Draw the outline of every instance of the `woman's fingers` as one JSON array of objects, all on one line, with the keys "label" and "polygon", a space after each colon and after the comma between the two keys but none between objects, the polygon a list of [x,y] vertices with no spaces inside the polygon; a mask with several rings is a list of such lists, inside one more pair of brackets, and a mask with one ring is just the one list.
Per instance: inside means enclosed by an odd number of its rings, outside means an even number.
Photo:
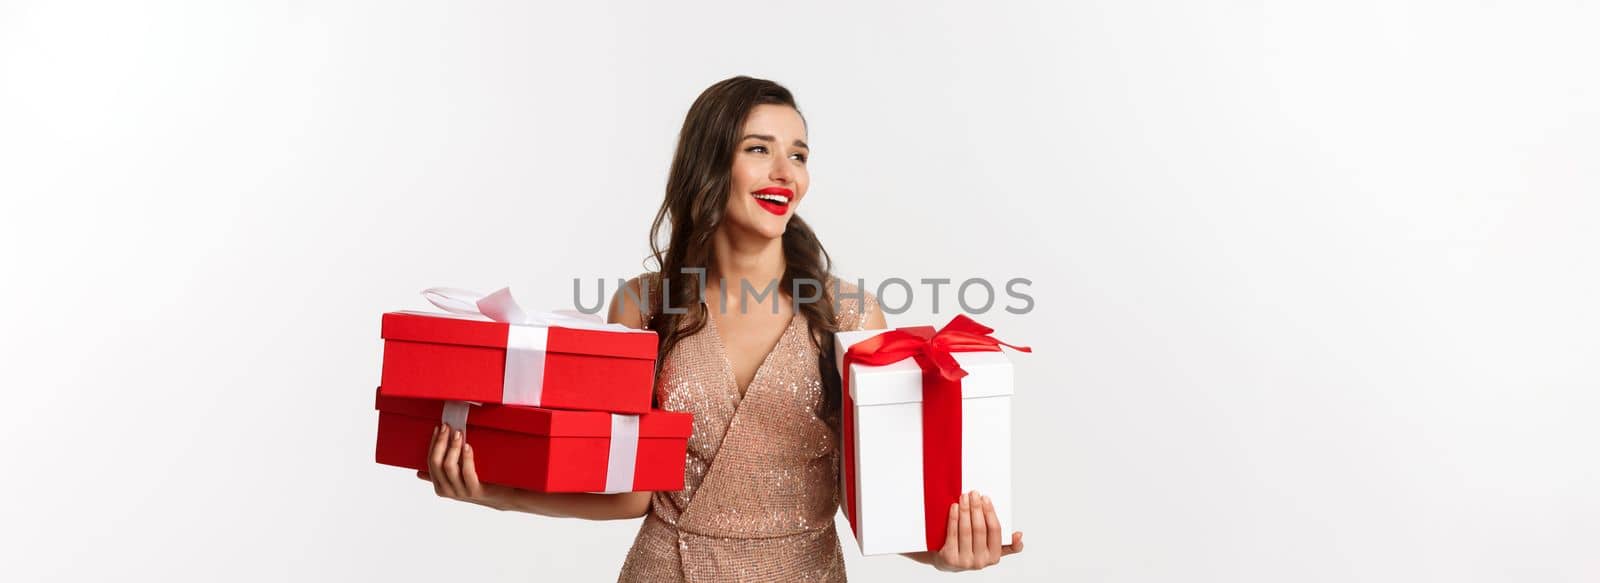
[{"label": "woman's fingers", "polygon": [[465,489],[460,476],[460,460],[462,437],[460,430],[450,429],[449,447],[443,461],[443,468],[447,483],[452,497],[460,497],[464,495]]},{"label": "woman's fingers", "polygon": [[952,504],[947,522],[944,545],[934,556],[936,565],[940,570],[953,571],[980,569],[997,564],[1002,556],[1018,553],[1022,551],[1022,536],[1020,532],[1014,533],[1011,545],[1002,545],[1003,533],[992,499],[976,491],[971,491],[961,495],[957,503]]},{"label": "woman's fingers", "polygon": [[1012,543],[1003,547],[1002,554],[1005,555],[1009,555],[1019,553],[1023,550],[1023,542],[1022,533],[1019,531],[1012,534]]},{"label": "woman's fingers", "polygon": [[418,471],[418,479],[432,481],[437,496],[469,500],[481,499],[486,491],[477,476],[472,447],[465,442],[464,432],[451,428],[446,423],[435,427],[427,459],[427,469]]},{"label": "woman's fingers", "polygon": [[436,495],[445,496],[446,494],[442,481],[441,469],[447,444],[445,440],[447,433],[444,429],[444,425],[435,427],[433,441],[430,447],[428,458],[429,474],[432,479]]},{"label": "woman's fingers", "polygon": [[976,491],[972,491],[969,496],[972,527],[972,538],[971,542],[972,554],[972,567],[979,568],[990,565],[990,556],[988,550],[989,526],[985,512],[985,501],[983,496]]},{"label": "woman's fingers", "polygon": [[455,493],[448,475],[449,471],[448,457],[450,442],[453,431],[447,426],[442,426],[439,433],[438,442],[435,447],[436,451],[434,457],[437,461],[433,463],[433,467],[430,473],[435,482],[436,490],[440,496],[454,498]]},{"label": "woman's fingers", "polygon": [[958,549],[964,568],[967,560],[971,558],[973,551],[972,547],[973,533],[970,493],[965,493],[960,500],[959,530]]},{"label": "woman's fingers", "polygon": [[952,503],[950,507],[950,511],[948,516],[945,542],[939,553],[943,555],[947,562],[953,562],[958,558],[959,548],[958,535],[960,506],[959,503]]},{"label": "woman's fingers", "polygon": [[980,542],[985,548],[985,552],[990,565],[997,563],[1002,555],[1001,549],[1002,545],[1002,529],[992,502],[991,498],[983,495],[983,511],[986,523],[987,533],[985,540]]},{"label": "woman's fingers", "polygon": [[435,427],[433,437],[429,449],[428,457],[429,473],[435,475],[439,475],[439,471],[442,466],[443,460],[448,444],[446,440],[447,435],[444,430],[445,426],[441,424],[440,426]]},{"label": "woman's fingers", "polygon": [[473,452],[473,450],[470,444],[463,444],[464,449],[462,463],[462,475],[466,494],[473,499],[481,498],[483,494],[483,488],[477,477]]}]

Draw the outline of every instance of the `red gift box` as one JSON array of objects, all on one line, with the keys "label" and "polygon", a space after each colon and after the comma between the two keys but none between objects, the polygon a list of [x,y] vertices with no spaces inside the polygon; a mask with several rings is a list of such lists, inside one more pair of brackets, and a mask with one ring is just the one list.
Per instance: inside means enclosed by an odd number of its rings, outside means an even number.
[{"label": "red gift box", "polygon": [[426,313],[401,311],[385,313],[382,319],[383,355],[381,392],[389,396],[513,404],[542,407],[642,414],[649,411],[657,345],[656,333],[642,330],[600,330],[516,324]]},{"label": "red gift box", "polygon": [[507,405],[470,406],[465,403],[383,396],[380,392],[375,405],[380,412],[376,450],[377,463],[421,470],[427,469],[427,457],[433,434],[449,408],[465,411],[466,438],[474,450],[475,467],[480,481],[542,492],[674,491],[683,489],[686,446],[691,431],[692,415],[655,410],[639,416],[590,411],[571,411]]}]

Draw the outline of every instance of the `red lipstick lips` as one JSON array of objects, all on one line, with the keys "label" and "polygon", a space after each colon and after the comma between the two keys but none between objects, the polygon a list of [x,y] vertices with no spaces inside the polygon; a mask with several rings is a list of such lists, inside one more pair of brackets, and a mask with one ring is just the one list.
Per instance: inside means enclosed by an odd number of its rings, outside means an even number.
[{"label": "red lipstick lips", "polygon": [[793,190],[781,187],[767,187],[756,191],[752,194],[756,199],[759,206],[775,215],[783,215],[787,213],[790,201],[793,197]]}]

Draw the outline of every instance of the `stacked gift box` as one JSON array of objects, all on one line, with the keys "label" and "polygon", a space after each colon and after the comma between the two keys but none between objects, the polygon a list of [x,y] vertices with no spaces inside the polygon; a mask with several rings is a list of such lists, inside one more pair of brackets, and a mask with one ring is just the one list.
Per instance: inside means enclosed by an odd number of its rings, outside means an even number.
[{"label": "stacked gift box", "polygon": [[384,357],[376,405],[379,415],[376,455],[377,463],[424,470],[434,429],[442,422],[467,432],[480,481],[544,492],[614,492],[682,489],[686,442],[691,430],[691,415],[650,409],[657,344],[657,334],[570,313],[524,313],[503,289],[487,296],[436,287],[423,294],[446,313],[400,311],[383,314]]},{"label": "stacked gift box", "polygon": [[977,490],[991,498],[1005,541],[1014,530],[1011,482],[1011,399],[1014,381],[1013,367],[1001,346],[1031,353],[1028,347],[1009,345],[990,336],[993,330],[961,314],[941,329],[924,326],[837,333],[837,357],[843,386],[841,428],[843,510],[864,555],[940,550],[946,540],[949,508],[963,492]]}]

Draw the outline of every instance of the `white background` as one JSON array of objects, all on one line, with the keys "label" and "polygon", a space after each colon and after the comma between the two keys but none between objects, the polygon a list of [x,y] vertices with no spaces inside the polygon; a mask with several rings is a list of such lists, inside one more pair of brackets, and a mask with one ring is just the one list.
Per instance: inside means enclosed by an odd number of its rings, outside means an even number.
[{"label": "white background", "polygon": [[[794,90],[810,123],[813,187],[802,208],[848,277],[1031,277],[1037,310],[1024,317],[995,311],[982,318],[1038,353],[1018,358],[1016,494],[1028,551],[963,581],[1592,581],[1600,578],[1599,354],[1595,223],[1600,211],[1600,10],[1581,2],[1284,3],[1078,2],[1029,7],[983,3],[828,4],[672,3],[116,2],[0,2],[0,382],[7,400],[0,430],[0,560],[6,580],[612,581],[637,525],[554,520],[439,500],[407,471],[372,463],[381,310],[421,307],[420,288],[513,286],[526,305],[569,306],[571,279],[637,275],[679,124],[690,102],[708,84],[739,73],[776,79]],[[858,581],[944,577],[902,558],[859,558],[844,535],[850,573]],[[894,325],[945,321],[924,294]]]}]

